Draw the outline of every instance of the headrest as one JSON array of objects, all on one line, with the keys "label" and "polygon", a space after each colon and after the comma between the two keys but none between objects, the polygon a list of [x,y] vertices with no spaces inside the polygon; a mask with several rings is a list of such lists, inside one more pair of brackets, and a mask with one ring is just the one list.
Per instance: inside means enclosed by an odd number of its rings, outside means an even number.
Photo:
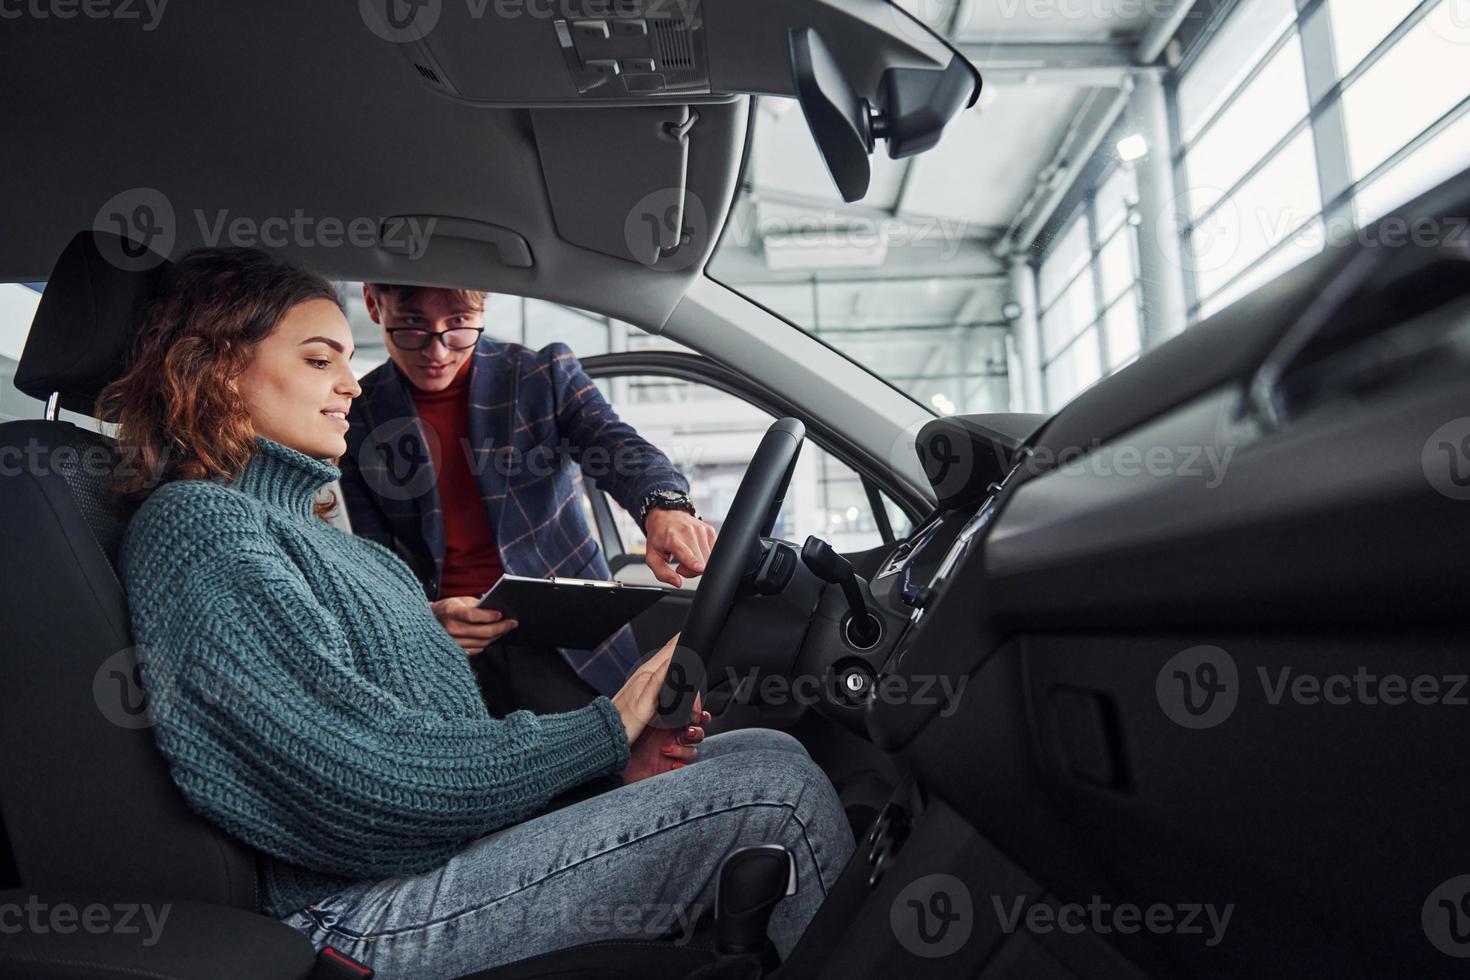
[{"label": "headrest", "polygon": [[122,376],[145,303],[153,296],[168,260],[113,233],[90,230],[77,233],[58,258],[41,298],[13,382],[24,393],[44,401],[54,392],[60,392],[61,408],[94,417],[97,397],[103,386]]}]

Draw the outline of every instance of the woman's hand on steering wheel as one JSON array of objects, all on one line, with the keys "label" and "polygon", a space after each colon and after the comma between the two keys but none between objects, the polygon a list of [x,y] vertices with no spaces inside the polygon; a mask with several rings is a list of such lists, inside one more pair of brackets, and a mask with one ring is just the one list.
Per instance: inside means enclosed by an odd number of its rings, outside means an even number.
[{"label": "woman's hand on steering wheel", "polygon": [[709,713],[704,711],[697,696],[688,726],[676,729],[661,728],[651,723],[657,711],[659,693],[679,639],[676,635],[634,673],[612,700],[624,723],[632,749],[629,764],[623,774],[624,782],[631,782],[685,765],[697,758],[697,743],[704,738],[703,725],[711,719]]},{"label": "woman's hand on steering wheel", "polygon": [[629,744],[633,745],[657,713],[659,694],[679,639],[677,633],[652,657],[640,665],[611,700],[617,709],[625,727]]},{"label": "woman's hand on steering wheel", "polygon": [[688,726],[677,729],[666,729],[650,724],[632,745],[629,763],[622,774],[623,783],[629,783],[680,768],[696,760],[698,756],[698,743],[704,739],[703,725],[710,720],[710,715],[697,706]]}]

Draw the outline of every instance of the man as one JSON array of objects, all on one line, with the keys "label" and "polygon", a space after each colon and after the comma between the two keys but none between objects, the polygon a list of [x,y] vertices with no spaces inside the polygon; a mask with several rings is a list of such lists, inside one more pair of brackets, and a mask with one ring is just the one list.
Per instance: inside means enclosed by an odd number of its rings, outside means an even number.
[{"label": "man", "polygon": [[674,586],[702,572],[714,541],[714,528],[696,518],[686,482],[664,455],[618,418],[566,345],[557,343],[539,351],[483,337],[484,292],[366,283],[363,293],[370,317],[382,327],[390,360],[359,380],[363,391],[350,407],[347,454],[340,460],[342,494],[354,532],[397,550],[417,572],[435,615],[479,669],[491,709],[497,715],[521,706],[540,711],[570,710],[617,691],[640,656],[627,626],[592,651],[528,649],[514,644],[515,622],[477,607],[478,598],[503,574],[608,579],[611,574],[588,524],[571,463],[632,513],[648,539],[646,561],[659,580]]}]

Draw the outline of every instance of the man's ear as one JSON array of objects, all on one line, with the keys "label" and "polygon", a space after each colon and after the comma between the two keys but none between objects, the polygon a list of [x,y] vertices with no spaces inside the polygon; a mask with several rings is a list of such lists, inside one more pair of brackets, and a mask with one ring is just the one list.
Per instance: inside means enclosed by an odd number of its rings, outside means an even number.
[{"label": "man's ear", "polygon": [[367,311],[372,321],[376,324],[381,325],[380,312],[376,295],[369,284],[363,283],[363,295]]}]

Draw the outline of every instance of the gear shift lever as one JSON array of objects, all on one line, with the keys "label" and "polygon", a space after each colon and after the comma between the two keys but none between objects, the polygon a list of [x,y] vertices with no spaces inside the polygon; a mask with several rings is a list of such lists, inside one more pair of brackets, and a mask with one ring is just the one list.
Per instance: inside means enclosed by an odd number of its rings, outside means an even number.
[{"label": "gear shift lever", "polygon": [[717,948],[721,954],[760,954],[767,969],[772,969],[779,963],[776,953],[767,936],[767,930],[774,907],[782,898],[797,893],[796,864],[787,849],[780,845],[759,845],[742,848],[729,854],[721,864],[715,896]]},{"label": "gear shift lever", "polygon": [[848,629],[853,642],[860,647],[868,647],[878,641],[881,629],[877,620],[869,613],[859,578],[848,560],[836,552],[828,543],[813,535],[808,537],[802,548],[801,557],[804,564],[818,577],[831,584],[836,584],[841,587],[848,603],[850,616]]}]

